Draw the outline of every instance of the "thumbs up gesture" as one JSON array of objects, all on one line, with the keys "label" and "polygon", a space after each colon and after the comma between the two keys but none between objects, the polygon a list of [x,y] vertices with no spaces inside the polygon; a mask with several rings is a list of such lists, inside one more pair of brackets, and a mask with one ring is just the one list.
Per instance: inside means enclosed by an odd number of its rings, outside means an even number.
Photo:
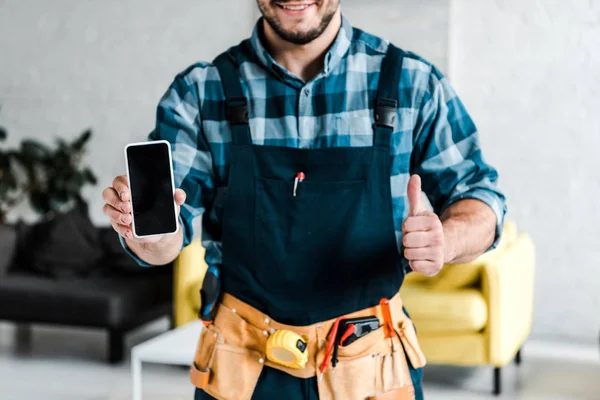
[{"label": "thumbs up gesture", "polygon": [[434,213],[425,209],[422,201],[421,192],[421,178],[417,175],[412,175],[408,184],[407,193],[410,209],[409,215],[402,225],[403,237],[404,255],[408,261],[413,271],[421,273],[427,276],[434,276],[440,271],[444,263],[444,233],[442,224],[438,216]]}]

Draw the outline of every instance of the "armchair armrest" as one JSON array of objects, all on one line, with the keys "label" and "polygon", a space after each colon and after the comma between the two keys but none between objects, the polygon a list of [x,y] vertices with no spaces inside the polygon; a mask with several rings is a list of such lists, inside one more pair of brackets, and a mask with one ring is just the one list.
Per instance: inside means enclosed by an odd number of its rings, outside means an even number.
[{"label": "armchair armrest", "polygon": [[492,365],[500,367],[511,361],[530,333],[532,324],[535,263],[535,247],[529,235],[521,234],[513,244],[505,250],[501,257],[494,257],[484,264],[482,270],[482,291],[488,305],[489,321],[485,331],[486,338],[489,342],[489,360]]},{"label": "armchair armrest", "polygon": [[173,279],[174,285],[173,289],[174,300],[173,304],[174,324],[177,327],[198,318],[197,315],[200,305],[200,298],[198,290],[201,286],[208,267],[205,261],[205,251],[199,239],[194,239],[189,245],[184,248],[174,263],[174,275]]}]

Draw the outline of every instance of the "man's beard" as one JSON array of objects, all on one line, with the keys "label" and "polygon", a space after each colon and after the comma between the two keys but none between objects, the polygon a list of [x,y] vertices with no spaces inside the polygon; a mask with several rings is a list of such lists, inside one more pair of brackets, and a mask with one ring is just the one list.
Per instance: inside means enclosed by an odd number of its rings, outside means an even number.
[{"label": "man's beard", "polygon": [[[261,6],[261,10],[264,18],[278,36],[287,41],[297,45],[303,45],[309,43],[319,37],[323,33],[330,23],[337,10],[335,7],[333,9],[329,9],[323,17],[319,26],[306,32],[291,32],[284,30],[281,26],[280,22],[276,16],[268,15]],[[273,6],[277,8],[277,5]]]}]

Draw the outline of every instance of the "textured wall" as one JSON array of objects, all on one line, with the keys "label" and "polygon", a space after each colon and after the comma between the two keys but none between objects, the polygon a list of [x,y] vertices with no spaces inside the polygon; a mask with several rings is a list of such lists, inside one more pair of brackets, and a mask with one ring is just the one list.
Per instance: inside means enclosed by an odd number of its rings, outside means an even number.
[{"label": "textured wall", "polygon": [[124,172],[123,146],[127,143],[144,139],[153,126],[156,104],[176,74],[197,60],[210,60],[220,52],[248,35],[254,25],[256,5],[254,1],[224,0],[172,0],[166,1],[148,0],[107,1],[95,0],[1,0],[0,8],[0,124],[8,128],[12,143],[25,136],[51,141],[55,136],[73,137],[89,126],[95,131],[87,159],[99,176],[101,184],[86,191],[86,197],[90,199],[92,216],[96,222],[107,223],[101,212],[100,190],[111,182],[113,177]]},{"label": "textured wall", "polygon": [[363,0],[342,0],[343,8],[345,14],[355,26],[369,32],[376,34],[389,40],[396,45],[406,50],[414,51],[436,65],[441,71],[446,72],[447,67],[448,49],[449,0],[371,0],[367,3]]},{"label": "textured wall", "polygon": [[598,209],[600,194],[600,65],[600,1],[596,0],[496,0],[454,0],[451,9],[451,53],[450,70],[454,83],[480,129],[485,153],[490,161],[500,169],[500,184],[506,191],[509,202],[509,218],[516,220],[521,229],[531,233],[537,246],[538,261],[534,333],[537,337],[552,338],[560,337],[583,341],[597,341],[600,319],[600,217]]}]

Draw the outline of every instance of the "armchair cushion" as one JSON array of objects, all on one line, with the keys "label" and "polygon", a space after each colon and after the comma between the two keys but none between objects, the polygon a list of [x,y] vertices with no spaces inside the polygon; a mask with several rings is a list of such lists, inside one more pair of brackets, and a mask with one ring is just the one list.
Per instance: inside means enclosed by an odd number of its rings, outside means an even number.
[{"label": "armchair cushion", "polygon": [[425,287],[406,285],[400,291],[405,305],[420,334],[427,334],[470,333],[477,332],[484,328],[488,320],[488,307],[481,291],[473,289],[467,289],[447,291],[437,290],[433,291]]}]

